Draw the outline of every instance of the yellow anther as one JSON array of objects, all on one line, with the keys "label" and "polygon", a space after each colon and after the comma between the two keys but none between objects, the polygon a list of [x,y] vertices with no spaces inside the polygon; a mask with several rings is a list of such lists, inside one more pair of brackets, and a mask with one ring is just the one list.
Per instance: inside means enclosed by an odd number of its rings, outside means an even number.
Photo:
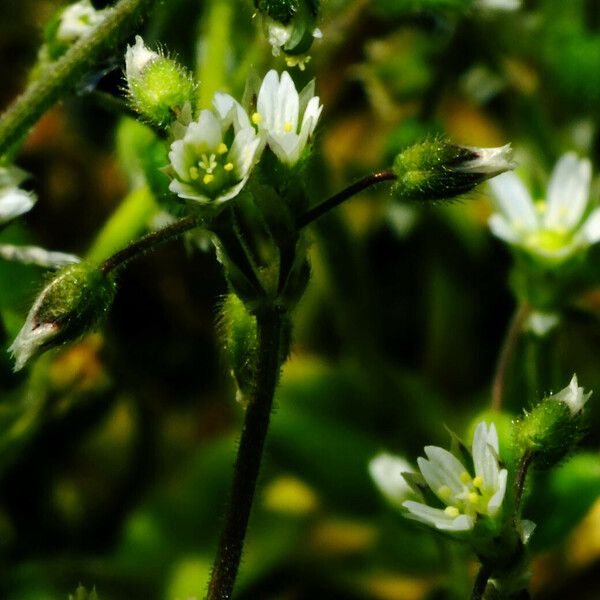
[{"label": "yellow anther", "polygon": [[225,154],[228,150],[228,148],[226,144],[222,142],[217,146],[216,152],[220,155]]},{"label": "yellow anther", "polygon": [[442,498],[443,499],[449,499],[452,494],[451,488],[443,484],[438,490],[438,496]]},{"label": "yellow anther", "polygon": [[229,162],[225,164],[223,168],[224,168],[224,170],[229,172],[233,170],[234,168],[234,166],[232,162]]},{"label": "yellow anther", "polygon": [[469,473],[465,471],[466,472],[461,473],[460,478],[461,482],[465,483],[466,484],[471,482],[471,477]]},{"label": "yellow anther", "polygon": [[473,485],[477,488],[482,488],[484,483],[483,478],[479,476],[476,476],[473,480]]},{"label": "yellow anther", "polygon": [[261,123],[263,118],[262,117],[258,112],[254,112],[251,118],[251,119],[254,124],[257,125]]},{"label": "yellow anther", "polygon": [[197,167],[192,167],[189,169],[189,173],[192,180],[194,180],[198,179],[199,175],[199,172]]},{"label": "yellow anther", "polygon": [[479,502],[480,496],[479,494],[475,492],[471,492],[468,496],[468,499],[471,504],[476,504]]},{"label": "yellow anther", "polygon": [[445,514],[446,514],[451,517],[455,517],[459,516],[460,512],[456,507],[453,506],[449,506],[444,509]]},{"label": "yellow anther", "polygon": [[215,178],[214,175],[210,174],[206,174],[203,178],[203,182],[204,184],[208,184],[212,182]]},{"label": "yellow anther", "polygon": [[284,132],[289,133],[291,132],[293,128],[293,124],[289,121],[285,123],[283,128],[284,130]]}]

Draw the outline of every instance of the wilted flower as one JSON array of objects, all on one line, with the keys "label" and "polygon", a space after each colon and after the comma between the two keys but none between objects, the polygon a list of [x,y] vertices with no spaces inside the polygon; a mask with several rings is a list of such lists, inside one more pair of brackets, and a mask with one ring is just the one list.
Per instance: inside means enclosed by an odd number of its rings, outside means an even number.
[{"label": "wilted flower", "polygon": [[281,161],[289,165],[294,165],[300,158],[306,146],[310,142],[323,107],[319,103],[319,97],[314,96],[314,81],[312,81],[298,94],[293,81],[289,74],[285,70],[280,78],[275,70],[271,70],[266,75],[258,92],[257,105],[257,110],[252,116],[252,122],[258,126],[259,130],[267,135],[267,143],[271,149]]},{"label": "wilted flower", "polygon": [[72,43],[86,35],[106,17],[107,10],[96,10],[89,0],[81,0],[65,8],[61,15],[56,35],[57,40],[64,43]]},{"label": "wilted flower", "polygon": [[[169,189],[180,197],[204,204],[219,204],[231,199],[239,193],[248,179],[252,168],[259,158],[262,147],[261,138],[249,124],[241,123],[228,114],[224,117],[209,110],[202,110],[197,121],[189,123],[182,138],[173,142],[169,153],[170,165],[168,173],[172,178]],[[226,143],[225,139],[232,139],[230,146]],[[233,132],[228,131],[233,127]]]},{"label": "wilted flower", "polygon": [[574,153],[567,153],[560,158],[551,176],[547,191],[546,202],[535,202],[520,179],[514,173],[506,173],[490,182],[494,203],[498,211],[490,217],[489,224],[492,233],[511,245],[551,264],[559,264],[575,254],[600,240],[600,207],[589,212],[589,189],[591,177],[591,165],[588,159],[578,159]]},{"label": "wilted flower", "polygon": [[380,453],[369,462],[369,472],[375,484],[384,497],[393,505],[399,507],[410,497],[414,496],[414,492],[402,475],[404,473],[413,472],[414,469],[409,462],[400,457],[387,453]]},{"label": "wilted flower", "polygon": [[148,49],[145,45],[141,36],[137,35],[133,46],[127,46],[125,57],[125,71],[128,82],[131,82],[140,78],[145,67],[153,61],[161,58],[158,53]]},{"label": "wilted flower", "polygon": [[474,477],[469,471],[453,454],[446,450],[435,446],[424,447],[427,458],[418,458],[418,466],[427,484],[445,508],[432,507],[420,502],[406,501],[402,504],[409,511],[406,516],[438,529],[450,532],[465,532],[474,528],[478,514],[494,518],[499,514],[506,490],[507,470],[499,467],[497,431],[493,423],[488,427],[484,421],[477,425],[473,438],[472,453],[474,469]]}]

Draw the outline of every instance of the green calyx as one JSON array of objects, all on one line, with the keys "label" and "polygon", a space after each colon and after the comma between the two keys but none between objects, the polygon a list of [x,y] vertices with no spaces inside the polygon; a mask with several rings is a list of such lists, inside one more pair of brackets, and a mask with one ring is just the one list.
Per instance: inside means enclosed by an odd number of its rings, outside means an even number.
[{"label": "green calyx", "polygon": [[36,302],[37,310],[33,316],[34,325],[51,324],[56,326],[56,335],[52,339],[52,346],[75,339],[96,327],[104,318],[113,301],[116,290],[114,279],[103,274],[99,269],[86,263],[79,263],[64,268],[54,277],[44,289]]},{"label": "green calyx", "polygon": [[139,76],[128,82],[132,107],[150,122],[164,128],[177,118],[187,103],[194,108],[196,93],[196,85],[191,74],[174,60],[160,56],[146,65]]},{"label": "green calyx", "polygon": [[461,170],[462,166],[478,157],[471,149],[452,144],[444,140],[434,140],[419,143],[409,147],[399,154],[394,161],[392,169],[398,178],[392,189],[393,193],[400,198],[406,200],[438,200],[451,198],[469,192],[479,183],[487,178],[479,172]]},{"label": "green calyx", "polygon": [[583,429],[583,421],[581,413],[573,415],[566,404],[547,397],[515,423],[515,438],[518,454],[533,456],[533,463],[537,468],[544,469],[552,467],[566,458],[571,452],[582,437]]}]

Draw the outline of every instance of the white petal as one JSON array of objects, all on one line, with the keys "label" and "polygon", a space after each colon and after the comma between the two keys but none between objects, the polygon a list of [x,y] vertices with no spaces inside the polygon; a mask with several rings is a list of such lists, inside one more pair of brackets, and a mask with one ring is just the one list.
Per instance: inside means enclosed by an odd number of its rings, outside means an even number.
[{"label": "white petal", "polygon": [[500,213],[495,213],[488,219],[488,224],[492,233],[497,237],[510,244],[517,244],[520,240],[520,236],[513,228],[510,222]]},{"label": "white petal", "polygon": [[494,516],[498,511],[503,501],[506,489],[507,477],[507,469],[502,469],[499,473],[497,479],[497,486],[496,491],[489,501],[487,507],[487,511],[490,516]]},{"label": "white petal", "polygon": [[580,231],[587,243],[594,244],[600,240],[600,208],[597,208],[592,211],[583,224]]},{"label": "white petal", "polygon": [[243,108],[233,97],[228,94],[222,93],[216,93],[213,98],[213,105],[217,111],[222,122],[222,127],[225,131],[232,122],[236,131],[246,128],[252,127],[251,122],[246,112]]},{"label": "white petal", "polygon": [[277,97],[276,104],[275,123],[278,130],[285,131],[291,126],[291,131],[296,133],[298,128],[299,104],[299,96],[292,79],[288,72],[284,71],[281,76]]},{"label": "white petal", "polygon": [[506,172],[490,180],[488,184],[492,193],[496,206],[511,224],[512,228],[518,230],[534,230],[538,228],[538,220],[531,196],[519,177],[512,172]]},{"label": "white petal", "polygon": [[568,386],[554,395],[552,395],[547,399],[561,402],[567,405],[572,415],[575,415],[582,410],[592,393],[591,391],[586,394],[583,388],[578,386],[578,382],[576,374],[574,374]]},{"label": "white petal", "polygon": [[202,194],[193,186],[173,178],[169,185],[169,190],[179,196],[180,198],[192,200],[203,204],[211,202],[211,198]]},{"label": "white petal", "polygon": [[467,531],[473,528],[474,520],[466,515],[460,515],[456,517],[452,517],[440,509],[433,508],[421,503],[410,501],[406,501],[402,504],[409,512],[406,516],[441,530],[458,532],[463,531]]},{"label": "white petal", "polygon": [[222,134],[220,122],[210,110],[202,110],[197,122],[194,122],[189,125],[184,138],[185,143],[193,144],[197,152],[206,152],[210,150],[215,150],[222,141]]},{"label": "white petal", "polygon": [[404,473],[413,471],[412,465],[402,458],[386,453],[381,453],[371,460],[369,464],[369,472],[375,484],[384,497],[392,504],[396,506],[401,506],[404,501],[412,494],[412,490],[402,475]]},{"label": "white petal", "polygon": [[138,34],[135,39],[135,46],[127,46],[125,57],[126,73],[126,77],[130,82],[140,77],[145,67],[151,62],[159,58],[158,54],[146,48],[142,38]]},{"label": "white petal", "polygon": [[0,191],[0,224],[7,222],[29,211],[34,205],[36,201],[35,195],[15,187]]},{"label": "white petal", "polygon": [[298,135],[291,133],[283,134],[270,134],[268,137],[268,145],[281,162],[292,165],[299,159],[300,153]]},{"label": "white petal", "polygon": [[80,258],[74,255],[60,252],[50,251],[34,246],[16,246],[5,244],[0,244],[0,257],[6,260],[45,267],[59,267],[80,262]]},{"label": "white petal", "polygon": [[561,157],[554,169],[548,186],[547,199],[547,211],[545,215],[545,226],[550,229],[572,229],[579,223],[587,205],[591,175],[591,162],[586,159],[579,160],[574,153],[568,153]]},{"label": "white petal", "polygon": [[425,453],[429,459],[432,466],[436,469],[444,479],[444,483],[450,487],[454,491],[462,491],[465,486],[461,479],[461,475],[467,470],[455,456],[446,450],[435,446],[426,446]]},{"label": "white petal", "polygon": [[235,137],[228,156],[229,161],[234,164],[236,175],[241,178],[245,176],[258,160],[259,156],[259,147],[263,141],[261,137],[257,136],[253,128],[249,127],[240,131]]},{"label": "white petal", "polygon": [[279,78],[276,70],[270,70],[264,78],[258,93],[257,104],[257,112],[263,117],[263,126],[269,129],[273,129],[275,122],[275,111],[277,94],[279,86]]}]

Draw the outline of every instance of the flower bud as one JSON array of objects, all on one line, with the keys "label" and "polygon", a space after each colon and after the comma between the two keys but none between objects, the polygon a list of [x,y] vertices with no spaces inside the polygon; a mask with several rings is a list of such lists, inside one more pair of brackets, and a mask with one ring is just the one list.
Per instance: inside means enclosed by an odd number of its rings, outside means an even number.
[{"label": "flower bud", "polygon": [[510,144],[497,148],[479,148],[455,145],[445,140],[438,140],[420,142],[407,148],[396,157],[392,169],[398,178],[393,187],[393,193],[402,200],[436,200],[452,198],[470,191],[480,183],[515,167],[511,159]]},{"label": "flower bud", "polygon": [[288,66],[299,66],[302,71],[310,57],[303,56],[311,49],[314,38],[321,38],[321,31],[315,28],[320,6],[319,0],[255,0],[255,5],[261,17],[264,34],[272,47],[274,57],[282,51],[287,57]]},{"label": "flower bud", "polygon": [[98,596],[94,587],[91,592],[88,592],[84,586],[79,585],[77,589],[74,594],[69,594],[69,600],[98,600]]},{"label": "flower bud", "polygon": [[106,313],[113,300],[116,288],[113,279],[106,276],[97,268],[86,263],[79,263],[64,267],[51,279],[38,296],[28,314],[25,323],[9,349],[15,359],[15,371],[21,370],[31,358],[46,350],[77,338],[97,326]]},{"label": "flower bud", "polygon": [[196,86],[191,74],[174,60],[148,49],[140,36],[136,36],[136,42],[134,46],[128,46],[125,57],[125,72],[131,102],[134,109],[150,122],[162,127],[166,127],[180,115],[186,105],[194,107]]},{"label": "flower bud", "polygon": [[573,375],[569,385],[559,392],[545,398],[521,419],[516,424],[516,439],[520,455],[532,455],[534,463],[538,468],[547,468],[556,464],[568,456],[580,439],[584,429],[583,408],[592,392],[584,393],[583,387],[578,387],[577,376]]},{"label": "flower bud", "polygon": [[414,472],[414,467],[406,460],[398,456],[382,452],[373,458],[369,463],[369,473],[376,486],[389,504],[397,508],[401,508],[404,501],[418,498],[417,495],[413,490],[402,474]]}]

